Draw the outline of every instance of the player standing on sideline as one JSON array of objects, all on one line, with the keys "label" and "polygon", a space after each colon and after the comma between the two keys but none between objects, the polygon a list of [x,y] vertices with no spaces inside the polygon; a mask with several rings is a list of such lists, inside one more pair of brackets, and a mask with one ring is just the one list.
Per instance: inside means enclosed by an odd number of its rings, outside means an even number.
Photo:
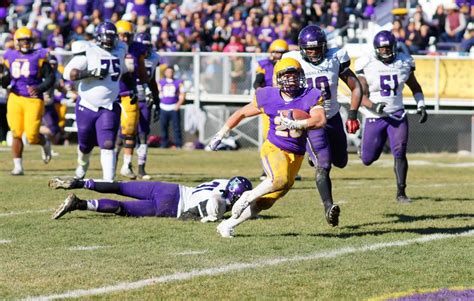
[{"label": "player standing on sideline", "polygon": [[[145,64],[145,57],[148,49],[143,45],[133,40],[133,24],[127,21],[121,20],[116,23],[119,40],[128,45],[128,52],[126,56],[125,61],[128,70],[133,79],[129,84],[124,81],[120,81],[120,98],[122,108],[119,137],[117,140],[116,157],[118,158],[122,144],[124,149],[123,162],[120,172],[122,176],[132,179],[137,178],[132,169],[132,157],[136,142],[136,136],[139,117],[139,106],[137,100],[136,89],[137,77],[144,85],[150,81],[146,71]],[[151,92],[149,89],[146,90]]]},{"label": "player standing on sideline", "polygon": [[172,183],[160,182],[141,182],[137,181],[127,182],[96,182],[90,179],[86,180],[63,178],[54,178],[49,181],[49,187],[56,189],[86,189],[104,193],[112,193],[138,199],[133,201],[118,201],[110,199],[99,199],[85,200],[79,199],[75,194],[70,194],[54,213],[51,219],[57,219],[69,212],[76,210],[87,210],[124,216],[143,217],[147,216],[162,217],[173,217],[185,220],[193,219],[203,222],[212,222],[222,219],[225,212],[229,211],[236,200],[246,191],[253,189],[250,181],[244,177],[237,176],[230,179],[217,179],[192,187]]},{"label": "player standing on sideline", "polygon": [[375,52],[360,58],[356,61],[356,71],[363,88],[363,106],[362,111],[366,117],[364,126],[361,150],[361,158],[364,165],[370,165],[379,158],[388,136],[392,153],[394,157],[394,168],[397,185],[397,201],[401,203],[408,203],[412,200],[407,197],[405,192],[408,163],[406,156],[408,137],[408,120],[404,109],[402,92],[405,82],[412,91],[420,116],[419,123],[425,123],[428,117],[425,107],[422,89],[414,74],[415,63],[412,57],[403,53],[397,53],[396,39],[390,31],[381,31],[375,37],[373,43]]},{"label": "player standing on sideline", "polygon": [[160,110],[160,126],[162,139],[160,147],[165,148],[169,146],[169,133],[168,135],[169,124],[171,121],[173,130],[175,147],[182,148],[182,139],[180,115],[180,108],[185,100],[185,96],[183,80],[177,79],[174,78],[174,70],[172,66],[167,66],[164,72],[164,78],[159,81],[159,89],[161,97]]},{"label": "player standing on sideline", "polygon": [[51,67],[47,59],[47,52],[43,49],[33,50],[33,35],[31,30],[25,27],[21,27],[15,32],[14,36],[15,50],[10,49],[5,52],[3,63],[5,67],[2,76],[2,86],[5,88],[9,87],[9,91],[7,105],[7,120],[13,136],[12,149],[14,167],[10,174],[15,176],[24,174],[22,161],[23,147],[22,135],[25,133],[27,139],[30,144],[38,144],[42,146],[42,159],[46,165],[51,159],[51,143],[45,136],[39,133],[41,121],[44,111],[43,93],[51,88],[54,84],[55,78]]},{"label": "player standing on sideline", "polygon": [[[268,51],[270,54],[268,58],[258,61],[258,64],[256,72],[257,74],[255,80],[253,84],[253,88],[255,89],[268,86],[269,87],[273,86],[273,74],[274,66],[278,60],[280,60],[284,53],[288,52],[289,48],[287,42],[282,39],[277,39],[270,44]],[[270,122],[266,115],[262,115],[263,135],[263,142],[267,139]],[[263,170],[261,177],[260,175],[260,180],[265,180],[267,176]],[[297,175],[295,180],[301,180],[301,176]]]},{"label": "player standing on sideline", "polygon": [[[268,177],[252,190],[244,193],[240,199],[235,203],[232,209],[232,217],[220,223],[217,229],[222,237],[233,237],[235,227],[258,214],[262,210],[269,209],[277,200],[285,195],[293,186],[295,177],[301,166],[305,153],[307,129],[324,127],[326,120],[321,91],[314,88],[305,88],[305,79],[303,71],[299,62],[291,58],[282,59],[275,65],[274,72],[276,87],[265,87],[256,90],[254,98],[251,103],[236,111],[227,121],[224,126],[211,140],[209,144],[209,149],[216,150],[222,138],[245,118],[258,115],[263,113],[269,116],[270,128],[268,132],[268,138],[264,143],[260,152],[263,167]],[[283,116],[282,110],[298,109],[309,113],[311,117],[303,120],[294,120]]]},{"label": "player standing on sideline", "polygon": [[[113,181],[115,176],[115,162],[114,147],[120,120],[120,107],[116,100],[119,93],[119,82],[121,78],[130,78],[122,75],[127,71],[124,60],[127,50],[127,46],[121,42],[117,43],[117,31],[115,25],[109,22],[103,22],[97,26],[95,32],[97,45],[91,45],[85,51],[74,56],[66,66],[63,75],[64,79],[68,80],[79,81],[78,90],[80,101],[76,102],[75,114],[78,131],[78,165],[75,172],[76,178],[84,178],[89,165],[89,161],[92,150],[95,145],[100,145],[100,158],[104,181]],[[72,48],[75,53],[76,44],[83,46],[82,40],[73,43]]]},{"label": "player standing on sideline", "polygon": [[339,110],[340,105],[337,99],[338,81],[340,77],[352,91],[350,108],[346,128],[348,133],[355,133],[360,127],[357,114],[362,98],[362,91],[360,83],[354,73],[349,69],[350,59],[345,50],[337,48],[327,49],[326,35],[318,26],[308,25],[300,31],[298,39],[300,50],[289,52],[283,55],[284,58],[289,57],[297,59],[301,64],[306,77],[308,86],[320,89],[323,94],[327,120],[325,128],[318,129],[309,131],[307,148],[310,158],[310,164],[316,168],[315,180],[317,188],[324,206],[325,217],[328,224],[334,227],[338,225],[340,210],[339,206],[333,203],[332,184],[330,177],[330,172],[332,165],[343,169],[348,163],[347,140]]},{"label": "player standing on sideline", "polygon": [[145,65],[148,77],[150,78],[149,86],[153,88],[150,89],[147,84],[142,82],[138,77],[137,80],[137,93],[139,105],[138,138],[139,145],[137,149],[138,171],[138,177],[145,180],[150,180],[151,176],[146,173],[145,168],[147,157],[147,139],[150,132],[151,110],[152,105],[154,105],[155,109],[153,117],[153,121],[156,122],[159,120],[160,109],[159,107],[160,101],[158,93],[154,95],[153,91],[158,92],[156,77],[156,70],[159,65],[160,57],[153,49],[150,33],[140,33],[136,35],[135,40],[145,46],[147,50],[145,60]]}]

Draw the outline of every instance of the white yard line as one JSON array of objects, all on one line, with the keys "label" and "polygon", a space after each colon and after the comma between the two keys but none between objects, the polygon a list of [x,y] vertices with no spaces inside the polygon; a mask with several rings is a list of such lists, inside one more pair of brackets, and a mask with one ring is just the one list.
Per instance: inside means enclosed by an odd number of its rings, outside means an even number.
[{"label": "white yard line", "polygon": [[[449,163],[445,163],[432,161],[420,160],[409,160],[409,165],[412,166],[431,166],[451,168],[467,168],[474,167],[474,162]],[[393,160],[382,159],[373,163],[373,166],[380,167],[393,167]],[[359,160],[349,160],[349,164],[360,165],[363,163]]]},{"label": "white yard line", "polygon": [[10,240],[0,240],[0,244],[7,244],[13,242]]},{"label": "white yard line", "polygon": [[0,217],[5,217],[18,215],[29,214],[43,213],[47,212],[51,212],[55,209],[42,209],[40,210],[34,210],[22,211],[12,212],[0,213]]},{"label": "white yard line", "polygon": [[104,248],[108,248],[111,246],[74,246],[76,247],[71,247],[67,249],[70,251],[88,251],[100,249]]},{"label": "white yard line", "polygon": [[410,245],[451,238],[474,236],[474,230],[456,234],[441,234],[429,235],[414,239],[405,240],[373,244],[360,247],[348,247],[309,254],[290,257],[284,257],[265,259],[247,263],[235,263],[203,269],[194,270],[187,272],[179,272],[172,274],[142,280],[134,282],[125,282],[113,285],[96,288],[69,291],[59,294],[31,297],[24,300],[51,300],[65,298],[74,298],[126,291],[137,289],[161,283],[165,283],[177,281],[182,281],[201,276],[214,276],[231,272],[265,267],[278,265],[286,263],[333,258],[349,254],[360,253],[393,247],[400,247]]},{"label": "white yard line", "polygon": [[201,250],[199,251],[185,251],[178,253],[172,254],[170,255],[182,256],[195,255],[199,255],[204,254],[208,252],[207,250]]}]

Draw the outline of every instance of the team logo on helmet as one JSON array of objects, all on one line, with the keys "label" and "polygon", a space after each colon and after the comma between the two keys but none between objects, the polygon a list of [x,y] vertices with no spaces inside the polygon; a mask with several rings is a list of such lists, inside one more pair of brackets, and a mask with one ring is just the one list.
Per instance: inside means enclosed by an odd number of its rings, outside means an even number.
[{"label": "team logo on helmet", "polygon": [[228,205],[233,205],[240,197],[245,191],[252,190],[252,183],[246,178],[241,176],[237,176],[230,179],[223,193],[223,197],[228,201]]},{"label": "team logo on helmet", "polygon": [[95,32],[96,36],[96,40],[99,46],[107,50],[110,50],[114,48],[116,44],[117,34],[117,30],[114,24],[110,22],[101,22],[97,27]]}]

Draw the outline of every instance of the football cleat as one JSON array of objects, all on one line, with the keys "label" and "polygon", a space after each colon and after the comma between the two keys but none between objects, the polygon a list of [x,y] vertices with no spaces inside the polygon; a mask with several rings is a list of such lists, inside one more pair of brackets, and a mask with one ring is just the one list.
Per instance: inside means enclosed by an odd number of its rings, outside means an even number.
[{"label": "football cleat", "polygon": [[123,165],[120,172],[121,175],[128,178],[132,180],[136,179],[137,177],[134,173],[132,169],[132,164],[130,163],[127,165]]},{"label": "football cleat", "polygon": [[19,168],[15,168],[11,171],[11,175],[14,176],[19,176],[24,175],[24,173],[23,169]]},{"label": "football cleat", "polygon": [[396,198],[398,203],[402,203],[406,204],[407,203],[411,203],[411,199],[404,194],[398,194]]},{"label": "football cleat", "polygon": [[327,223],[331,226],[334,227],[338,226],[339,220],[340,211],[340,207],[336,204],[333,204],[329,209],[325,211],[325,215]]},{"label": "football cleat", "polygon": [[234,204],[232,208],[232,217],[236,219],[239,218],[242,213],[251,203],[250,201],[249,203],[248,197],[249,191],[244,191],[241,196]]},{"label": "football cleat", "polygon": [[79,179],[83,179],[85,176],[88,169],[89,163],[84,164],[86,165],[78,165],[75,171],[75,177]]},{"label": "football cleat", "polygon": [[295,177],[295,181],[301,181],[302,179],[301,175],[297,174]]},{"label": "football cleat", "polygon": [[79,204],[80,200],[77,196],[71,193],[67,197],[63,203],[58,207],[52,216],[52,219],[58,219],[67,213],[76,210]]},{"label": "football cleat", "polygon": [[235,232],[234,228],[226,224],[226,220],[224,220],[216,228],[218,233],[224,238],[232,238],[235,236]]},{"label": "football cleat", "polygon": [[51,149],[51,141],[50,143],[49,139],[46,139],[45,143],[42,147],[42,158],[44,163],[47,164],[51,161],[52,156]]},{"label": "football cleat", "polygon": [[52,189],[66,189],[64,190],[78,188],[78,182],[82,180],[79,179],[74,177],[55,177],[51,179],[50,179],[48,183],[48,186]]}]

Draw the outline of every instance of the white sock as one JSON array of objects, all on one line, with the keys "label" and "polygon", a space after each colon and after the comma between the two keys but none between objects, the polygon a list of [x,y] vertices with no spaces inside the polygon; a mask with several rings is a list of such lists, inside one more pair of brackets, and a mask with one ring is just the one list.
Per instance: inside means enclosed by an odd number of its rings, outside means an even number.
[{"label": "white sock", "polygon": [[262,196],[269,193],[273,192],[273,184],[271,179],[267,178],[254,188],[250,191],[248,197],[249,197],[249,201],[253,201]]},{"label": "white sock", "polygon": [[22,158],[13,158],[14,168],[14,169],[19,170],[23,170],[22,162]]},{"label": "white sock", "polygon": [[88,165],[89,163],[90,156],[92,152],[86,154],[80,151],[79,146],[77,150],[78,151],[78,155],[77,162],[79,165],[84,166]]},{"label": "white sock", "polygon": [[89,200],[85,201],[87,202],[87,210],[92,211],[97,211],[98,205],[98,201],[96,200]]},{"label": "white sock", "polygon": [[123,157],[123,166],[127,166],[128,167],[132,160],[132,155],[128,154],[124,154]]},{"label": "white sock", "polygon": [[115,157],[114,150],[102,149],[101,150],[101,156],[100,160],[101,162],[103,175],[103,179],[104,181],[113,182],[115,175]]},{"label": "white sock", "polygon": [[139,144],[139,146],[137,149],[137,161],[138,165],[143,165],[146,163],[147,157],[147,144]]},{"label": "white sock", "polygon": [[251,205],[247,207],[237,219],[231,217],[225,221],[227,225],[233,228],[239,225],[245,221],[257,215],[261,210],[259,210],[255,208],[255,204],[251,204]]}]

